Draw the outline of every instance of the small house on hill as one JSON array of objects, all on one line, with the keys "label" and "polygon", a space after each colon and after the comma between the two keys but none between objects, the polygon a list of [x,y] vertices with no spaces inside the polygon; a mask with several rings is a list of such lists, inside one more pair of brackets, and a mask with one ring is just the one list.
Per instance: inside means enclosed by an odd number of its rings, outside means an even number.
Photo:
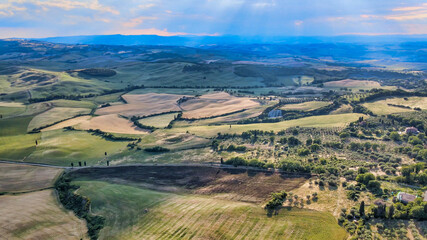
[{"label": "small house on hill", "polygon": [[401,202],[406,204],[415,200],[416,198],[416,196],[414,195],[403,192],[399,192],[397,196],[397,200]]},{"label": "small house on hill", "polygon": [[418,134],[419,132],[417,128],[413,127],[408,127],[405,129],[405,133],[408,134]]}]

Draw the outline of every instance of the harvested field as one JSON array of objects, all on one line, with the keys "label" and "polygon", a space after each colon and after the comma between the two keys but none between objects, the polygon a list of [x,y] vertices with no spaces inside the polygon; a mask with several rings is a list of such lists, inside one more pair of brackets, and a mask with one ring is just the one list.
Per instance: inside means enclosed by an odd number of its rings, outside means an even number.
[{"label": "harvested field", "polygon": [[221,115],[234,112],[245,109],[250,109],[261,105],[249,98],[243,97],[236,97],[232,96],[227,93],[223,92],[218,92],[220,93],[215,93],[204,95],[198,98],[186,101],[180,105],[184,110],[183,117],[192,119],[203,118]]},{"label": "harvested field", "polygon": [[75,126],[78,129],[88,130],[89,129],[99,129],[102,131],[107,132],[127,134],[146,134],[147,131],[137,127],[130,121],[126,119],[122,118],[115,114],[111,114],[109,115],[105,115],[91,118],[81,122]]},{"label": "harvested field", "polygon": [[134,166],[130,167],[122,166],[124,167],[80,169],[70,173],[75,178],[98,180],[116,181],[121,182],[125,181],[132,184],[141,185],[148,188],[173,191],[182,191],[200,194],[223,194],[228,199],[250,202],[260,202],[269,197],[270,193],[284,190],[289,191],[299,187],[306,181],[306,177],[294,177],[287,175],[277,173],[233,168],[225,169],[213,167],[183,166]]},{"label": "harvested field", "polygon": [[30,191],[47,188],[52,186],[55,178],[59,175],[62,170],[57,168],[42,167],[14,164],[0,163],[0,192],[19,192]]},{"label": "harvested field", "polygon": [[65,127],[72,126],[74,126],[80,123],[85,122],[92,118],[91,116],[82,116],[74,118],[73,118],[59,123],[54,125],[47,128],[42,129],[41,131],[47,131],[61,129]]},{"label": "harvested field", "polygon": [[0,102],[0,107],[24,107],[26,106],[22,104],[24,103],[16,102]]},{"label": "harvested field", "polygon": [[281,107],[280,109],[290,111],[311,111],[327,106],[331,104],[333,102],[315,101],[308,101],[310,102],[306,102],[295,104],[287,104]]},{"label": "harvested field", "polygon": [[77,239],[87,239],[86,234],[87,230],[85,222],[79,219],[71,212],[66,212],[58,203],[52,189],[16,195],[6,195],[0,196],[0,233],[1,239],[56,239],[61,240],[68,239],[72,240]]},{"label": "harvested field", "polygon": [[324,83],[324,87],[329,88],[353,88],[364,89],[381,88],[381,87],[380,83],[373,81],[358,80],[346,79],[347,80],[334,81],[326,82]]},{"label": "harvested field", "polygon": [[28,131],[31,131],[33,129],[48,125],[49,124],[69,118],[73,117],[80,114],[89,114],[91,110],[86,108],[73,108],[55,107],[34,117],[31,121],[28,126]]},{"label": "harvested field", "polygon": [[127,94],[122,96],[127,102],[127,104],[116,105],[98,109],[95,114],[101,115],[116,114],[120,114],[126,116],[144,116],[161,113],[173,111],[181,111],[177,104],[177,100],[178,100],[184,95],[167,94],[147,93],[149,94],[133,95]]},{"label": "harvested field", "polygon": [[330,213],[293,208],[285,208],[280,210],[277,215],[269,217],[261,206],[251,203],[218,199],[197,195],[192,195],[164,193],[121,184],[113,184],[101,181],[79,181],[74,182],[82,187],[77,192],[92,199],[92,212],[106,217],[106,227],[100,231],[100,239],[307,239],[314,240],[327,238],[341,240],[346,239],[347,235],[344,229],[337,224],[335,219]]}]

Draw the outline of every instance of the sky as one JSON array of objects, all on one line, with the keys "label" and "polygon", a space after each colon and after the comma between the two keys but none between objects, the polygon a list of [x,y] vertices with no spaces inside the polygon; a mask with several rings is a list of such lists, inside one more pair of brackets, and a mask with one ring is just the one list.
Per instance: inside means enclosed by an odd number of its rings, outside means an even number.
[{"label": "sky", "polygon": [[0,0],[0,38],[20,37],[27,38],[85,35],[102,35],[117,34],[130,35],[151,34],[164,36],[185,35],[213,36],[220,35],[265,36],[330,36],[354,34],[361,35],[422,34],[427,34],[427,1],[412,0],[261,0],[79,0]]}]

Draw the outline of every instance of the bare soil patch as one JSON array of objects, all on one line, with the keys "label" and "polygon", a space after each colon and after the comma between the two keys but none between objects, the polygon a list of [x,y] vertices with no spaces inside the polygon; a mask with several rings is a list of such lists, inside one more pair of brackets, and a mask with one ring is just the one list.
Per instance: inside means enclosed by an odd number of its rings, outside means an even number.
[{"label": "bare soil patch", "polygon": [[306,177],[298,177],[277,173],[247,169],[226,169],[213,167],[195,166],[124,166],[122,167],[98,168],[92,168],[80,169],[72,172],[71,175],[76,178],[111,181],[132,183],[157,190],[174,191],[182,191],[200,194],[216,194],[229,195],[234,200],[242,200],[254,202],[258,202],[263,201],[269,197],[271,193],[284,190],[288,191],[300,187],[306,181]]}]

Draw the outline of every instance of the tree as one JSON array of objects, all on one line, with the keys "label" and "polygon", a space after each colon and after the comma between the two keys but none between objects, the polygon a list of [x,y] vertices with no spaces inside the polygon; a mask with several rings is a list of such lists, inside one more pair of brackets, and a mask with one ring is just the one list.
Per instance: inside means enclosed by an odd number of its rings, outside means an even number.
[{"label": "tree", "polygon": [[356,178],[356,181],[363,184],[367,185],[370,181],[375,180],[375,176],[371,173],[366,173],[362,174],[358,174]]},{"label": "tree", "polygon": [[393,218],[394,212],[394,205],[391,205],[389,208],[388,214],[388,218],[391,219]]},{"label": "tree", "polygon": [[360,216],[364,216],[365,214],[365,205],[364,201],[361,201],[360,207],[359,208],[359,212]]},{"label": "tree", "polygon": [[415,206],[413,207],[412,207],[409,213],[410,217],[413,218],[420,220],[427,219],[427,213],[425,213],[424,208],[423,206]]},{"label": "tree", "polygon": [[408,141],[410,144],[415,146],[416,145],[424,143],[421,141],[423,140],[421,140],[416,136],[410,136]]},{"label": "tree", "polygon": [[317,144],[313,144],[310,146],[310,150],[313,152],[315,152],[319,150],[320,148],[321,147]]},{"label": "tree", "polygon": [[391,132],[389,136],[391,140],[392,139],[394,141],[400,141],[401,139],[400,135],[396,132],[394,131],[392,132]]}]

